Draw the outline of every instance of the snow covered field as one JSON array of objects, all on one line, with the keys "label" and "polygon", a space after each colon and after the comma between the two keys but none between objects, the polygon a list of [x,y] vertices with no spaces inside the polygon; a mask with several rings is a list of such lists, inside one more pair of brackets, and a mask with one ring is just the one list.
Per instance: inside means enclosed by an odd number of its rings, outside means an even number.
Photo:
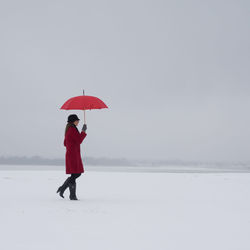
[{"label": "snow covered field", "polygon": [[66,177],[64,171],[52,170],[35,171],[29,170],[0,170],[1,207],[0,220],[1,249],[6,250],[69,250],[73,249],[92,250],[214,250],[250,250],[250,173],[161,173],[139,172],[112,172],[86,171],[77,181],[77,191],[78,201],[69,201],[67,189],[64,200],[55,193]]}]

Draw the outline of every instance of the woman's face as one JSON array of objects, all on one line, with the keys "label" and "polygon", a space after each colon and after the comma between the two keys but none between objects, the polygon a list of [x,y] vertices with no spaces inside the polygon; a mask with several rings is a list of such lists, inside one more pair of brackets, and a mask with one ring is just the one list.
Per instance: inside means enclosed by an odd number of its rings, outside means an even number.
[{"label": "woman's face", "polygon": [[74,120],[74,124],[77,126],[79,124],[79,120],[75,121]]}]

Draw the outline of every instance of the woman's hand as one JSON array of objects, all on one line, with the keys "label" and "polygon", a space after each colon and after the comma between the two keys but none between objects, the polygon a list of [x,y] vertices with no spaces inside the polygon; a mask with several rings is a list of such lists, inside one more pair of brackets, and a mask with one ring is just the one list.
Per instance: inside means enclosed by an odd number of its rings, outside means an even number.
[{"label": "woman's hand", "polygon": [[84,124],[82,128],[82,131],[86,132],[87,128],[87,124]]}]

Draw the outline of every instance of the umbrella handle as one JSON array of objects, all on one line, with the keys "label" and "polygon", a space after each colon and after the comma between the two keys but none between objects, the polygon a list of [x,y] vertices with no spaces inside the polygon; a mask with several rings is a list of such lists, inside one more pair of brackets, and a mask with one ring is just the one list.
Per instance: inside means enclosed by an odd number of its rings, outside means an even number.
[{"label": "umbrella handle", "polygon": [[86,117],[85,111],[84,109],[84,124],[86,124],[86,118],[85,115]]}]

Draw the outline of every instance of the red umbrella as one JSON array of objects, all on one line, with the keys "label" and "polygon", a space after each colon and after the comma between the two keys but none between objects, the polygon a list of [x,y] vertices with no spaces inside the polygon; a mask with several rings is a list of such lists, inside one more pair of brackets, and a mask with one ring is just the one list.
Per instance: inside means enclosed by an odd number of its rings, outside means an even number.
[{"label": "red umbrella", "polygon": [[97,98],[98,97],[84,95],[84,91],[83,90],[83,95],[79,96],[73,97],[69,99],[62,105],[60,109],[69,110],[83,110],[84,112],[84,124],[86,124],[85,115],[85,110],[98,109],[108,108],[108,107],[101,99]]}]

